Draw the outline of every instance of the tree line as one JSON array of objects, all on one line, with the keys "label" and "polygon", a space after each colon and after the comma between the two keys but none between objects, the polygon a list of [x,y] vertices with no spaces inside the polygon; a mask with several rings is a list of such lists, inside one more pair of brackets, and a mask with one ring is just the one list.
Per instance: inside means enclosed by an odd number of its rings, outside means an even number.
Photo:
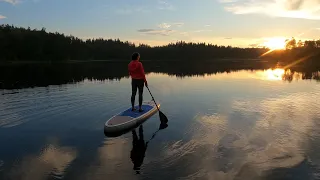
[{"label": "tree line", "polygon": [[286,41],[286,50],[275,50],[269,53],[270,49],[263,47],[259,47],[243,48],[203,43],[189,43],[181,41],[162,46],[158,46],[152,47],[145,44],[141,44],[137,45],[127,41],[121,41],[118,39],[104,39],[100,38],[83,40],[79,38],[69,35],[69,36],[56,32],[47,32],[45,28],[40,29],[42,30],[14,26],[12,25],[4,24],[0,26],[0,62],[13,61],[39,61],[62,62],[70,60],[129,60],[132,53],[136,51],[141,53],[143,60],[181,60],[186,62],[193,61],[200,62],[198,61],[211,60],[209,61],[228,59],[251,59],[262,58],[267,59],[272,63],[278,62],[288,64],[295,61],[300,58],[313,58],[308,64],[320,64],[320,40],[308,41],[297,41],[293,38]]},{"label": "tree line", "polygon": [[239,48],[228,46],[221,46],[203,43],[187,43],[182,41],[162,46],[151,47],[151,46],[144,44],[137,45],[127,41],[121,41],[118,39],[104,39],[100,38],[83,40],[73,36],[69,36],[56,32],[46,32],[45,27],[40,30],[20,27],[16,27],[11,25],[0,25],[0,50],[2,51],[0,54],[0,60],[5,61],[54,61],[77,60],[110,60],[120,59],[125,60],[129,59],[132,53],[136,51],[140,53],[143,57],[143,59],[152,60],[166,60],[205,59],[210,60],[214,58],[255,58],[267,51],[267,49],[255,48]]}]

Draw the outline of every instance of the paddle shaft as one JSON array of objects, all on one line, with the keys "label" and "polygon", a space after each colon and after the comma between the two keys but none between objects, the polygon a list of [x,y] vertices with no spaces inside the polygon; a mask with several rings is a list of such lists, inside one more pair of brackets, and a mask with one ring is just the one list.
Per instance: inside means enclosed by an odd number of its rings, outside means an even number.
[{"label": "paddle shaft", "polygon": [[163,123],[167,123],[168,122],[168,118],[160,111],[158,106],[151,92],[150,91],[150,90],[147,85],[147,88],[149,92],[152,97],[153,100],[157,107],[159,113],[160,121]]},{"label": "paddle shaft", "polygon": [[151,92],[150,91],[148,86],[146,86],[154,102],[155,103],[158,110],[159,111],[160,111],[158,106]]}]

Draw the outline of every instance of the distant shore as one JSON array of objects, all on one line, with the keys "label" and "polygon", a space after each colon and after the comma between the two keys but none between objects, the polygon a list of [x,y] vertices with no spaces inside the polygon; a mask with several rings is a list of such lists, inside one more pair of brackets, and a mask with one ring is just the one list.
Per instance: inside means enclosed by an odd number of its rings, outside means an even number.
[{"label": "distant shore", "polygon": [[[4,61],[0,62],[0,66],[3,65],[14,65],[33,64],[63,64],[82,63],[86,63],[105,62],[115,62],[123,63],[131,61],[129,60],[131,59],[126,60],[122,59],[118,59],[114,60],[77,60],[57,61]],[[153,62],[157,63],[162,62],[175,62],[194,63],[207,63],[205,62],[212,63],[228,63],[245,62],[249,62],[247,61],[254,62],[252,61],[259,62],[268,62],[268,61],[264,59],[254,58],[250,59],[246,58],[216,58],[218,59],[210,60],[202,60],[199,62],[185,62],[181,60],[159,60],[161,59],[155,60],[141,60],[142,64],[144,62]]]}]

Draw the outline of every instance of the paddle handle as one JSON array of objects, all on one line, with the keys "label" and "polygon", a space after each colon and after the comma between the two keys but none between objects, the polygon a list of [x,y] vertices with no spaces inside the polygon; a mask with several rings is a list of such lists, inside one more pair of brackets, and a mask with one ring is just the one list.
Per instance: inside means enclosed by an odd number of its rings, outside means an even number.
[{"label": "paddle handle", "polygon": [[159,111],[160,111],[158,106],[151,92],[150,91],[149,87],[147,86],[146,86],[154,102],[155,103],[158,110]]}]

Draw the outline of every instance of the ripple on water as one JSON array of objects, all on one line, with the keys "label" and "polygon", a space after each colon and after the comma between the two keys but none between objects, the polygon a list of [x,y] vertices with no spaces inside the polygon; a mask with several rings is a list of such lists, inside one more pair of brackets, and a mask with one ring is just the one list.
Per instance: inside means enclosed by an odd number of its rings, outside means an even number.
[{"label": "ripple on water", "polygon": [[0,160],[0,171],[4,170],[2,168],[4,164],[4,161],[2,160]]},{"label": "ripple on water", "polygon": [[[224,112],[208,114],[198,114],[195,118],[195,122],[191,124],[184,134],[185,138],[169,144],[165,148],[165,155],[163,159],[163,168],[168,168],[178,165],[186,171],[188,175],[184,178],[196,179],[198,177],[204,177],[210,175],[224,179],[229,176],[231,180],[236,176],[250,175],[251,174],[258,179],[266,172],[276,169],[286,168],[289,169],[303,164],[306,159],[306,151],[309,146],[308,143],[314,140],[310,131],[314,129],[318,131],[320,127],[316,125],[316,120],[320,118],[318,108],[320,105],[318,99],[320,93],[318,92],[302,92],[285,94],[268,98],[236,100],[232,105],[232,110]],[[253,123],[240,123],[239,116],[233,116],[236,112],[241,112],[242,119],[247,119]],[[190,161],[198,165],[191,165],[187,162]],[[244,129],[238,126],[249,126]],[[232,123],[237,123],[237,126],[233,126]],[[225,176],[220,176],[222,171]]]},{"label": "ripple on water", "polygon": [[2,100],[0,106],[0,127],[7,128],[17,126],[27,122],[34,121],[46,121],[56,116],[60,116],[68,113],[74,115],[85,113],[81,110],[88,108],[104,107],[106,99],[109,99],[108,103],[117,104],[114,94],[110,93],[111,94],[98,93],[86,92],[75,90],[52,88],[47,88],[49,89],[37,88],[33,89],[33,91],[23,91],[18,93],[2,95]]},{"label": "ripple on water", "polygon": [[62,147],[58,145],[50,144],[44,148],[39,155],[30,155],[23,158],[17,166],[12,167],[10,176],[14,179],[46,179],[46,177],[51,176],[55,178],[63,179],[65,174],[66,170],[77,156],[77,152],[75,149],[68,147]]}]

